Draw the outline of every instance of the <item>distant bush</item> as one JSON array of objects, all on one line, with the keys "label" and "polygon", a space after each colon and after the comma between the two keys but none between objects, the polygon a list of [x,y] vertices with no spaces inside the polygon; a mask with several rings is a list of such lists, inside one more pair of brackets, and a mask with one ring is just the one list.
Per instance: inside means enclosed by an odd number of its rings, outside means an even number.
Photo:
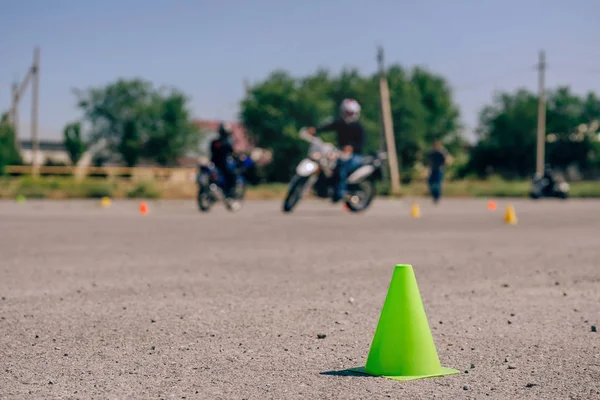
[{"label": "distant bush", "polygon": [[112,197],[113,190],[110,184],[103,182],[88,181],[84,181],[81,185],[82,197],[93,198]]},{"label": "distant bush", "polygon": [[154,199],[160,197],[160,192],[155,186],[152,182],[141,182],[137,183],[133,189],[127,192],[127,198],[147,198]]}]

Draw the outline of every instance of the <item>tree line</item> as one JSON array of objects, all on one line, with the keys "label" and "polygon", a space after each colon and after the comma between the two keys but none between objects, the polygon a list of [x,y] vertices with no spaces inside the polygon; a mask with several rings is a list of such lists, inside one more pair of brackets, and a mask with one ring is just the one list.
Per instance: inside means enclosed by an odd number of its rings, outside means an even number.
[{"label": "tree line", "polygon": [[[464,139],[458,104],[454,100],[449,83],[442,77],[421,68],[405,69],[395,64],[387,72],[397,154],[401,164],[402,176],[406,181],[423,169],[427,161],[426,154],[434,139],[440,139],[455,159],[450,176],[460,178],[471,176],[485,177],[491,174],[498,174],[506,178],[526,178],[535,172],[538,96],[526,90],[494,94],[491,104],[483,107],[479,115],[476,143],[472,145]],[[251,87],[248,96],[241,102],[241,116],[244,123],[262,146],[274,148],[274,160],[267,172],[268,180],[285,181],[290,177],[295,166],[305,153],[306,147],[297,137],[297,130],[303,126],[313,126],[336,114],[338,106],[345,97],[356,98],[363,106],[362,119],[368,134],[367,151],[377,150],[381,146],[378,74],[363,76],[356,70],[348,69],[335,76],[323,70],[302,78],[295,78],[283,71],[275,71],[263,81]],[[574,95],[568,87],[560,87],[547,93],[546,126],[547,130],[546,159],[554,168],[562,169],[575,165],[582,172],[600,169],[600,143],[598,132],[600,117],[600,98],[591,92],[583,96]]]},{"label": "tree line", "polygon": [[[399,65],[392,65],[387,72],[397,154],[401,164],[402,176],[406,181],[423,169],[426,162],[426,152],[434,139],[440,139],[456,159],[449,176],[462,177],[473,175],[484,177],[494,172],[508,178],[527,177],[534,173],[537,120],[537,95],[524,90],[494,95],[491,104],[484,106],[480,112],[475,144],[471,145],[464,139],[458,104],[454,100],[451,88],[445,78],[422,68],[406,69]],[[107,85],[74,91],[82,118],[64,127],[64,144],[74,164],[91,144],[103,143],[99,151],[95,151],[94,165],[102,165],[110,160],[133,167],[143,161],[165,166],[175,166],[181,156],[197,153],[202,134],[192,120],[188,98],[180,91],[170,88],[156,88],[150,82],[140,79],[121,79]],[[285,182],[290,178],[297,163],[305,156],[306,144],[299,139],[297,133],[301,127],[318,125],[337,115],[337,109],[343,98],[356,98],[363,106],[361,119],[367,131],[367,152],[382,148],[378,74],[364,76],[354,69],[345,69],[337,75],[322,69],[300,79],[280,70],[272,72],[267,78],[251,86],[240,106],[240,117],[255,144],[273,150],[273,161],[261,171],[265,180]],[[600,100],[594,92],[578,97],[566,86],[549,92],[547,98],[547,129],[546,160],[558,169],[574,165],[584,172],[600,168],[600,142],[598,138],[598,122],[600,118]],[[18,152],[14,152],[14,134],[5,120],[0,127],[0,166],[19,163]],[[334,140],[334,136],[325,134],[325,140]]]}]

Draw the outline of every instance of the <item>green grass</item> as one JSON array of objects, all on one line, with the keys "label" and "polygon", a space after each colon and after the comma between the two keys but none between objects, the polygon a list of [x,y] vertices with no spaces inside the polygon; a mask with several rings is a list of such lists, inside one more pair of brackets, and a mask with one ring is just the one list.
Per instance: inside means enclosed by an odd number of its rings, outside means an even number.
[{"label": "green grass", "polygon": [[136,184],[131,190],[128,190],[126,194],[128,198],[142,198],[155,199],[161,197],[161,194],[153,182],[145,181],[147,182],[140,182]]},{"label": "green grass", "polygon": [[[15,199],[19,194],[29,198],[48,198],[52,199],[71,198],[100,198],[106,196],[114,198],[168,198],[191,199],[196,195],[196,185],[192,182],[170,182],[148,181],[138,182],[125,179],[108,180],[103,178],[87,178],[79,182],[70,177],[46,177],[34,178],[30,177],[14,178],[2,177],[0,181],[0,198],[10,198]],[[443,186],[443,196],[448,197],[527,197],[530,189],[530,181],[506,181],[499,178],[492,178],[484,181],[468,179],[457,181],[444,181]],[[278,183],[247,187],[247,199],[281,199],[285,196],[288,184]],[[574,198],[600,198],[600,181],[572,182],[570,196]],[[413,197],[428,196],[428,188],[426,182],[421,181],[401,186],[400,197]],[[379,196],[388,196],[390,192],[388,183],[378,181],[377,192]]]}]

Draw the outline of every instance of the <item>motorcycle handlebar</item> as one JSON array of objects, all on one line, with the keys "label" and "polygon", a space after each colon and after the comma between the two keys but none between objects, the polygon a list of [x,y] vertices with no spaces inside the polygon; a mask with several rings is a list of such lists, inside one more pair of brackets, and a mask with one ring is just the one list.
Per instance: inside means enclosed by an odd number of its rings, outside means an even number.
[{"label": "motorcycle handlebar", "polygon": [[304,140],[309,142],[313,142],[315,139],[316,138],[312,135],[308,133],[308,129],[306,128],[301,128],[299,132],[299,137]]}]

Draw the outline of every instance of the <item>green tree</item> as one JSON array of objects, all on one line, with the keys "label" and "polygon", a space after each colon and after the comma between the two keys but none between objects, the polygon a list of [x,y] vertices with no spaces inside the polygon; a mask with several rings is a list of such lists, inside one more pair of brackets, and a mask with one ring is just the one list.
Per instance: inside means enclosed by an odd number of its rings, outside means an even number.
[{"label": "green tree", "polygon": [[588,132],[588,125],[594,121],[600,119],[600,101],[591,93],[585,98],[573,95],[568,87],[561,87],[550,93],[547,111],[547,122],[548,142],[546,146],[546,159],[553,167],[564,168],[570,165],[575,165],[584,170],[590,168],[594,163],[594,157],[590,153],[595,150],[596,136]]},{"label": "green tree", "polygon": [[0,175],[4,173],[5,166],[12,165],[18,165],[22,163],[22,161],[18,150],[16,146],[16,141],[14,128],[8,121],[8,114],[4,113],[0,119]]},{"label": "green tree", "polygon": [[482,175],[493,171],[509,177],[514,176],[524,176],[535,167],[536,128],[537,120],[537,97],[525,90],[519,90],[513,95],[504,93],[496,95],[492,105],[484,107],[480,114],[478,127],[476,131],[479,140],[472,152],[469,167]]},{"label": "green tree", "polygon": [[[250,89],[250,96],[241,103],[241,118],[260,145],[272,148],[274,159],[267,172],[267,180],[287,181],[293,173],[295,166],[305,154],[306,148],[297,137],[297,131],[303,126],[313,126],[322,123],[327,118],[336,117],[339,105],[347,97],[355,98],[362,106],[361,120],[367,132],[367,151],[374,151],[382,145],[380,117],[379,80],[377,75],[363,76],[355,69],[344,69],[337,77],[324,70],[318,70],[315,74],[299,79],[294,78],[284,71],[275,71],[266,79]],[[411,78],[400,66],[393,66],[388,73],[397,149],[404,168],[409,169],[423,156],[423,151],[432,137],[449,138],[456,137],[460,128],[458,121],[458,110],[452,99],[450,90],[444,80],[424,70],[415,70]],[[325,140],[334,140],[334,135],[324,134]],[[428,130],[430,123],[434,128]]]},{"label": "green tree", "polygon": [[151,122],[148,128],[148,139],[144,146],[144,155],[163,166],[175,165],[178,158],[184,156],[188,150],[196,149],[200,139],[200,133],[198,128],[192,121],[187,105],[188,100],[185,95],[177,91],[172,91],[165,94],[155,94],[153,103],[149,117]]},{"label": "green tree", "polygon": [[[493,171],[508,177],[522,177],[529,176],[535,171],[537,134],[537,114],[538,100],[536,95],[525,90],[520,90],[513,94],[503,93],[496,95],[492,105],[487,106],[481,111],[478,129],[478,143],[471,152],[467,171],[475,172],[482,176]],[[600,119],[600,103],[594,94],[588,94],[585,99],[572,94],[567,87],[562,87],[548,93],[546,117],[546,159],[553,167],[564,168],[570,165],[576,165],[585,170],[595,163],[597,144],[597,137],[593,130],[588,129],[595,121]]]},{"label": "green tree", "polygon": [[68,153],[70,158],[73,165],[77,164],[86,149],[86,146],[82,138],[81,133],[81,126],[80,122],[70,123],[71,124],[66,125],[63,131],[64,141],[64,145]]},{"label": "green tree", "polygon": [[187,105],[187,98],[182,94],[174,90],[156,90],[151,83],[141,79],[126,80],[122,79],[104,86],[76,92],[78,103],[84,114],[84,119],[91,124],[90,138],[93,143],[104,138],[109,153],[118,155],[128,166],[134,166],[142,157],[156,162],[161,165],[173,165],[188,150],[192,150],[198,137],[197,129],[192,123]]},{"label": "green tree", "polygon": [[[275,71],[264,81],[251,88],[250,94],[242,103],[241,116],[246,126],[262,147],[273,149],[273,161],[266,170],[266,179],[270,181],[287,181],[292,174],[296,164],[304,155],[305,146],[298,138],[296,132],[302,123],[314,125],[315,121],[305,121],[313,114],[310,110],[311,106],[310,102],[300,96],[300,85],[288,73],[281,71]],[[297,121],[300,117],[304,121]]]},{"label": "green tree", "polygon": [[138,130],[138,124],[133,120],[129,119],[124,122],[123,129],[123,135],[118,145],[118,150],[123,159],[123,160],[128,167],[134,167],[137,163],[142,153],[143,145]]}]

